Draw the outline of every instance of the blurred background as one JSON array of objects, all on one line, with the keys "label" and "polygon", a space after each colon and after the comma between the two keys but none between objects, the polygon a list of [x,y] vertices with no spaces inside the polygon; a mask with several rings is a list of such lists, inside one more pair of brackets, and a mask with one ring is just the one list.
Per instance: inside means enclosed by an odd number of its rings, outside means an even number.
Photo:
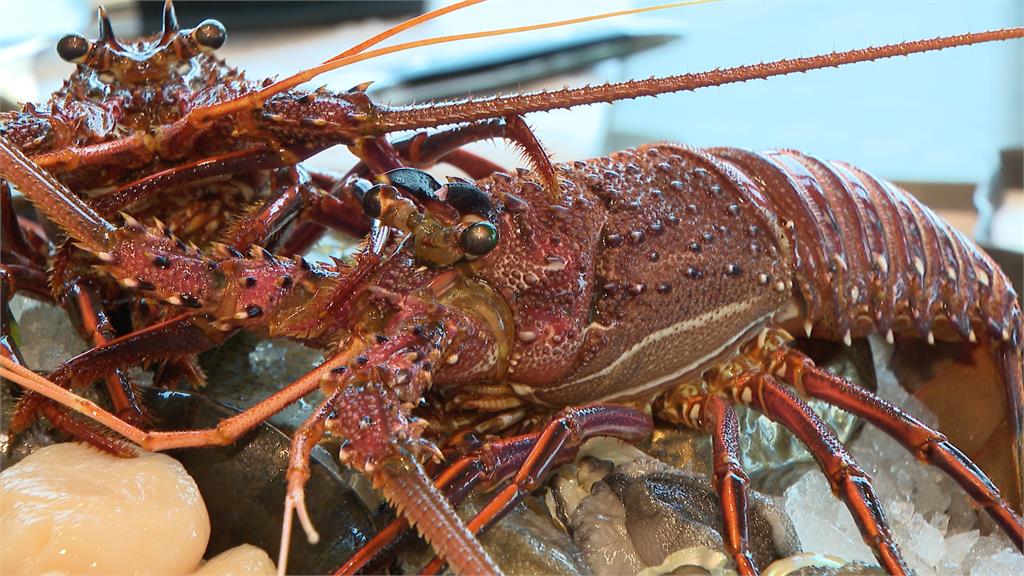
[{"label": "blurred background", "polygon": [[[528,120],[557,161],[577,159],[647,142],[668,140],[701,146],[725,145],[764,149],[786,147],[850,162],[902,184],[941,211],[959,227],[991,246],[1014,250],[1010,273],[1020,280],[1024,247],[1024,194],[1020,194],[1024,114],[1024,41],[956,49],[687,93],[529,116]],[[972,31],[1024,25],[1024,3],[1019,0],[854,2],[816,0],[770,1],[726,0],[551,30],[430,47],[359,64],[327,75],[313,83],[341,90],[371,79],[375,99],[394,103],[668,75]],[[219,18],[228,27],[229,41],[218,53],[253,78],[282,76],[322,61],[395,22],[446,2],[412,0],[385,2],[176,2],[180,23],[187,28],[208,17]],[[91,0],[0,0],[0,67],[6,72],[1,94],[9,101],[43,101],[73,69],[56,57],[52,47],[63,32],[75,30],[94,37],[96,3]],[[653,4],[646,1],[579,2],[504,0],[474,6],[426,24],[399,37],[397,41],[553,20]],[[159,29],[160,2],[106,1],[118,36],[130,38]],[[511,167],[521,160],[500,143],[482,143],[474,150]],[[333,150],[311,160],[322,166],[343,170],[353,162],[346,152]]]}]

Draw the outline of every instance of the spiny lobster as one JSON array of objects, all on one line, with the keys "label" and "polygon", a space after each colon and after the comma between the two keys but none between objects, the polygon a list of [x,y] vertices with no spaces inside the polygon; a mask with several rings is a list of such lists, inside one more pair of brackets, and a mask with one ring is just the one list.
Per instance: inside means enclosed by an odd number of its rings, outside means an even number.
[{"label": "spiny lobster", "polygon": [[[294,161],[312,153],[303,145],[269,151],[235,146],[228,134],[211,132],[172,158],[137,150],[132,154],[90,161],[87,155],[79,156],[60,174],[64,183],[89,200],[91,207],[107,219],[121,212],[162,227],[193,246],[221,239],[226,246],[246,250],[256,241],[272,251],[295,218],[300,196],[306,205],[325,205],[325,191],[336,184],[327,174],[309,173]],[[65,35],[56,46],[61,58],[81,65],[45,105],[26,104],[22,111],[0,114],[0,131],[28,153],[36,155],[111,142],[128,133],[146,133],[152,127],[179,120],[184,112],[205,103],[226,99],[256,88],[238,71],[212,55],[227,39],[222,24],[208,19],[192,29],[180,30],[173,8],[167,4],[159,36],[133,44],[117,39],[104,9],[99,11],[99,36],[93,43],[78,34]],[[98,347],[116,337],[114,322],[120,312],[114,304],[131,298],[123,288],[97,272],[68,241],[48,258],[49,240],[41,227],[17,215],[11,204],[10,191],[5,183],[1,192],[6,220],[2,268],[5,282],[21,291],[65,305],[81,334]],[[126,374],[118,369],[103,376],[116,413],[124,419],[143,426],[148,419]],[[307,210],[304,228],[291,237],[292,244],[282,249],[298,253],[317,238],[317,219],[332,217],[329,210]],[[201,370],[186,359],[171,359],[158,374],[158,381],[171,382],[183,375],[198,384],[203,380]],[[52,419],[60,417],[51,405],[30,397],[19,406],[12,425],[16,431],[27,425],[39,409]],[[142,301],[131,310],[137,325],[150,325],[174,310]],[[334,217],[344,220],[351,210],[334,210]],[[47,264],[54,270],[47,278]],[[67,419],[65,427],[77,424]]]},{"label": "spiny lobster", "polygon": [[[671,422],[706,430],[713,436],[715,485],[721,499],[726,545],[741,574],[757,573],[746,540],[746,478],[740,466],[734,402],[753,407],[790,430],[810,449],[886,571],[908,573],[867,477],[802,397],[817,397],[866,419],[951,476],[1022,548],[1022,520],[980,469],[942,436],[865,389],[825,372],[789,344],[791,330],[848,342],[876,331],[894,339],[952,340],[989,349],[999,369],[1020,469],[1022,317],[1009,281],[984,253],[905,192],[852,166],[787,151],[760,154],[737,149],[651,145],[593,160],[552,165],[521,117],[525,113],[715,85],[973,43],[1024,37],[1024,28],[999,30],[695,74],[486,99],[391,108],[372,103],[361,87],[342,94],[294,89],[322,71],[418,43],[373,51],[368,47],[412,25],[401,25],[297,76],[262,86],[236,81],[237,96],[217,103],[220,85],[208,85],[173,113],[139,129],[33,153],[31,143],[56,124],[44,114],[9,117],[0,141],[0,173],[119,283],[189,312],[104,343],[65,364],[47,379],[22,366],[10,347],[0,361],[0,374],[56,403],[56,420],[71,421],[74,410],[149,450],[230,443],[263,420],[319,387],[328,395],[293,438],[280,571],[294,513],[314,539],[302,496],[311,449],[328,431],[345,439],[340,460],[370,476],[402,516],[341,570],[356,571],[411,522],[439,553],[426,572],[437,572],[447,562],[459,573],[496,573],[497,568],[474,537],[542,483],[552,468],[571,459],[584,439],[601,434],[639,442],[652,430],[651,410]],[[221,243],[206,252],[183,242],[164,226],[125,215],[121,227],[71,190],[139,175],[151,190],[209,176],[249,172],[267,167],[234,160],[258,157],[272,166],[291,165],[310,152],[340,144],[347,145],[363,161],[329,197],[342,216],[322,222],[365,237],[353,262],[319,266],[254,245],[248,255]],[[147,432],[66,389],[127,365],[199,353],[238,328],[285,336],[328,350],[325,363],[260,403],[210,430]],[[165,34],[131,48],[117,44],[107,30],[95,44],[70,35],[58,47],[84,70],[114,81],[157,85],[190,56]],[[489,413],[474,424],[482,432],[504,431],[533,413],[561,410],[525,434],[489,442],[429,478],[422,460],[445,457],[430,438],[421,402],[428,393],[446,396],[455,407]],[[469,141],[505,137],[525,150],[535,169],[509,175],[459,149]],[[450,506],[481,483],[511,481],[466,525]],[[449,160],[478,180],[441,183],[419,168]],[[285,186],[274,191],[268,204],[289,201],[289,215],[317,203]],[[384,137],[391,132],[455,124],[459,127],[392,144]],[[202,26],[182,37],[204,45],[220,28]],[[152,59],[156,76],[137,78],[123,70]],[[31,244],[8,220],[4,247]],[[468,1],[413,19],[414,24],[475,2]]]}]

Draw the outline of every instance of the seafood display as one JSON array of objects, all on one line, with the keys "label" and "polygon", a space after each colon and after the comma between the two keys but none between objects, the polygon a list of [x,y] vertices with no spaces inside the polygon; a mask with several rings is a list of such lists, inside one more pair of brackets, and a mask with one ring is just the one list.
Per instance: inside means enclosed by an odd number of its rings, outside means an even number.
[{"label": "seafood display", "polygon": [[[12,438],[4,435],[0,506],[0,534],[4,534],[3,563],[6,573],[36,574],[50,569],[71,573],[145,573],[160,565],[160,573],[190,573],[201,557],[210,559],[201,569],[209,571],[224,566],[237,554],[243,565],[253,566],[254,557],[276,552],[280,542],[280,505],[286,490],[288,436],[265,423],[234,445],[203,450],[169,451],[169,455],[144,453],[144,458],[116,458],[80,444],[58,444],[60,436],[38,425]],[[297,533],[290,545],[294,555],[290,566],[293,573],[326,573],[337,567],[368,541],[379,521],[376,501],[367,490],[358,491],[359,483],[342,475],[327,451],[317,448],[311,461],[310,494],[311,513],[325,539],[314,547]],[[204,395],[145,387],[139,391],[146,406],[160,414],[159,427],[170,429],[204,427],[238,412]],[[195,544],[192,551],[160,532],[183,533]],[[4,396],[3,423],[9,424],[15,405]],[[28,358],[37,355],[39,343],[29,343],[23,348]],[[220,380],[226,373],[208,360],[212,377]],[[73,328],[64,319],[65,339],[75,339]],[[126,546],[134,537],[144,539],[143,545]],[[262,570],[274,564],[268,559],[255,565]],[[117,529],[98,529],[106,524]]]},{"label": "seafood display", "polygon": [[[584,550],[594,550],[581,520],[590,506],[622,509],[622,525],[634,542],[607,571],[664,570],[707,560],[746,576],[801,551],[788,518],[766,498],[751,491],[741,449],[750,449],[751,430],[737,414],[757,413],[789,432],[778,441],[801,444],[847,509],[881,569],[897,575],[911,572],[869,477],[844,445],[862,421],[884,432],[920,460],[947,474],[1021,551],[1024,318],[1010,282],[987,254],[905,191],[856,167],[795,152],[651,144],[597,158],[553,164],[523,117],[532,112],[674,92],[1023,36],[1022,28],[973,33],[700,73],[541,92],[396,107],[373,102],[362,84],[345,93],[300,88],[326,71],[384,54],[467,37],[463,34],[374,49],[375,45],[424,21],[479,3],[466,0],[412,19],[299,74],[277,81],[252,81],[214,56],[227,34],[216,20],[182,30],[167,0],[162,33],[133,42],[118,38],[101,8],[99,38],[65,35],[56,48],[77,70],[48,103],[0,114],[0,197],[3,209],[1,375],[24,388],[10,421],[16,433],[43,417],[64,433],[126,458],[141,448],[201,459],[214,445],[237,461],[252,444],[247,434],[304,397],[321,396],[293,433],[282,480],[272,484],[260,468],[229,480],[285,501],[277,569],[322,569],[288,563],[296,516],[311,546],[333,534],[328,546],[301,555],[332,554],[342,574],[386,569],[414,526],[436,555],[407,568],[425,573],[499,573],[499,564],[476,538],[541,490],[558,466],[575,462],[589,439],[609,437],[641,445],[657,430],[688,428],[710,437],[708,482],[644,457],[614,466],[594,457],[579,460],[578,495],[556,489],[554,516]],[[986,365],[1002,442],[993,479],[939,431],[864,387],[819,365],[793,335],[855,348],[871,335],[900,352],[915,344],[956,349]],[[164,390],[186,380],[199,388],[207,379],[199,362],[243,339],[242,332],[294,341],[322,353],[322,359],[248,407],[204,420],[173,418],[179,398]],[[22,357],[8,306],[16,292],[61,305],[92,347],[43,376]],[[322,442],[334,448],[342,465],[365,476],[396,513],[390,523],[369,519],[343,539],[319,490],[311,458]],[[531,168],[508,171],[463,149],[466,144],[496,137],[522,150]],[[342,177],[310,171],[301,162],[333,146],[347,146],[360,162]],[[359,243],[354,251],[321,264],[302,257],[327,229]],[[438,180],[426,170],[448,163],[473,178]],[[141,391],[136,367],[152,366],[154,390]],[[654,531],[629,519],[638,509],[657,519]],[[467,520],[455,511],[466,500],[476,508]],[[723,548],[720,559],[685,547]],[[102,379],[102,400],[84,397]],[[563,566],[595,563],[566,555]],[[375,522],[383,525],[369,541],[361,539]],[[393,133],[420,131],[399,141]]]}]

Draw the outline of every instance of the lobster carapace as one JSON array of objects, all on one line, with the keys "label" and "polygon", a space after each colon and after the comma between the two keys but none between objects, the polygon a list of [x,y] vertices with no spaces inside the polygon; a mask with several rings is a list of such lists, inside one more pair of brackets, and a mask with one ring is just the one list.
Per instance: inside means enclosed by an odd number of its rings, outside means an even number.
[{"label": "lobster carapace", "polygon": [[[856,168],[787,151],[760,154],[728,148],[702,150],[670,145],[647,146],[593,160],[551,165],[519,115],[531,111],[682,89],[975,41],[1024,36],[1013,29],[681,77],[397,110],[376,105],[360,97],[283,92],[228,102],[226,117],[199,110],[203,122],[176,121],[158,133],[199,138],[227,119],[255,120],[279,142],[347,143],[364,161],[336,192],[358,213],[363,243],[351,262],[319,266],[254,245],[246,254],[230,246],[190,247],[165,228],[127,217],[117,226],[44,169],[60,165],[54,152],[32,157],[6,138],[0,141],[0,173],[92,256],[96,267],[122,285],[187,312],[87,351],[46,380],[5,356],[0,374],[151,449],[229,443],[270,415],[319,387],[328,396],[294,437],[285,538],[295,509],[311,537],[302,492],[311,448],[327,431],[345,438],[340,460],[368,474],[445,561],[461,572],[488,573],[498,570],[472,535],[498,519],[591,435],[610,435],[637,442],[651,432],[651,414],[711,432],[727,547],[742,574],[757,572],[746,545],[746,478],[740,466],[734,402],[753,407],[792,431],[812,452],[835,491],[846,503],[881,565],[893,574],[908,572],[866,475],[802,397],[818,397],[866,419],[954,478],[1021,548],[1024,532],[1020,518],[982,471],[942,436],[871,393],[822,370],[789,345],[791,330],[845,342],[878,331],[890,339],[952,340],[987,348],[1000,368],[1008,418],[1020,449],[1022,322],[1019,304],[1006,278],[986,255],[905,192]],[[290,337],[325,349],[326,362],[257,405],[211,430],[146,433],[52,382],[75,385],[127,364],[197,353],[237,328]],[[488,413],[474,422],[476,431],[493,433],[546,416],[522,435],[494,440],[445,467],[433,481],[422,468],[424,458],[442,458],[420,403],[431,388],[456,407]],[[526,149],[537,170],[507,174],[458,150],[468,140],[505,137]],[[478,483],[512,480],[468,525],[457,519],[450,505]],[[442,183],[412,167],[447,159],[459,162],[480,179]],[[381,135],[388,131],[465,122],[461,127],[392,144]],[[356,570],[403,527],[401,519],[342,569]],[[138,135],[117,141],[121,147],[136,147]]]}]

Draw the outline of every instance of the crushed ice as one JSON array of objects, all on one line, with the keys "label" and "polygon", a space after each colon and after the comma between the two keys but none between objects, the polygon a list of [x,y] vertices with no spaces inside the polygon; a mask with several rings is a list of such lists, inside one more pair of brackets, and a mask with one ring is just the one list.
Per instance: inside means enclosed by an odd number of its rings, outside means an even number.
[{"label": "crushed ice", "polygon": [[[874,487],[893,530],[894,536],[911,568],[919,575],[1016,576],[1024,573],[1024,558],[984,514],[975,511],[961,489],[941,471],[920,463],[899,444],[872,426],[866,426],[863,433],[850,447],[851,454],[872,478]],[[875,560],[859,533],[847,509],[832,493],[823,475],[812,469],[787,490],[783,496],[785,510],[790,515],[805,550],[821,551],[850,560],[859,560],[874,564]],[[880,395],[932,427],[936,420],[919,401],[904,390],[887,367],[891,349],[879,339],[872,339]]]}]

